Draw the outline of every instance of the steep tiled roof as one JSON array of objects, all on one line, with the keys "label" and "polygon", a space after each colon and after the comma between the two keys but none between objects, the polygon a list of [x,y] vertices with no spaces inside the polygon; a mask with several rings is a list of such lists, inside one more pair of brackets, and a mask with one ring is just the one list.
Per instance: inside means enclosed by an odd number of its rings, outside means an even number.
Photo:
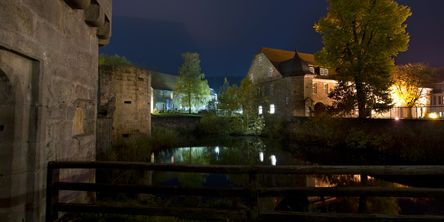
[{"label": "steep tiled roof", "polygon": [[[285,61],[292,59],[295,55],[295,51],[290,51],[278,49],[266,48],[261,48],[260,52],[264,53],[267,57],[268,59],[274,63],[278,64]],[[313,54],[302,53],[298,52],[298,57],[299,55],[300,59],[309,64],[315,64],[315,60]]]},{"label": "steep tiled roof", "polygon": [[176,88],[176,77],[178,76],[166,74],[158,72],[151,71],[152,80],[151,83],[152,88],[154,89],[169,90],[174,91]]}]

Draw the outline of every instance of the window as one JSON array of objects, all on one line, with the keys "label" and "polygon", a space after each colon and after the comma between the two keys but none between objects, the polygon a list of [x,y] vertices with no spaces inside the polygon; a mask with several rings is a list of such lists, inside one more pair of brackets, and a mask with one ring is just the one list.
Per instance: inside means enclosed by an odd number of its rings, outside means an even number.
[{"label": "window", "polygon": [[309,66],[309,70],[311,74],[314,74],[315,72],[315,70],[313,66]]},{"label": "window", "polygon": [[322,68],[320,68],[320,75],[328,75],[328,69]]},{"label": "window", "polygon": [[286,105],[289,105],[289,97],[287,96],[285,100]]},{"label": "window", "polygon": [[264,107],[260,106],[258,108],[258,114],[261,115],[263,114],[263,108]]},{"label": "window", "polygon": [[439,96],[438,99],[438,104],[441,105],[442,103],[442,96]]},{"label": "window", "polygon": [[273,88],[274,88],[272,83],[270,86],[270,95],[273,95]]},{"label": "window", "polygon": [[124,101],[124,104],[131,104],[131,101]]},{"label": "window", "polygon": [[313,93],[316,94],[317,92],[317,83],[313,83]]},{"label": "window", "polygon": [[328,84],[326,84],[328,83],[324,84],[324,93],[327,94],[328,94]]},{"label": "window", "polygon": [[274,114],[275,112],[275,105],[274,104],[270,104],[270,114]]}]

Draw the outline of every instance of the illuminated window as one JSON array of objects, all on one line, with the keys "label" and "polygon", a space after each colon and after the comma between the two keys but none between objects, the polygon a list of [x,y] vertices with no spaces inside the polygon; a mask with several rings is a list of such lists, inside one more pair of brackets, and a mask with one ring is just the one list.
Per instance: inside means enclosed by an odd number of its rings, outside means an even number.
[{"label": "illuminated window", "polygon": [[270,114],[274,114],[275,112],[275,105],[274,104],[270,104]]},{"label": "illuminated window", "polygon": [[317,83],[313,83],[313,93],[316,94],[317,92]]},{"label": "illuminated window", "polygon": [[264,107],[260,106],[258,108],[258,113],[260,116],[263,112],[263,108]]},{"label": "illuminated window", "polygon": [[329,74],[329,70],[328,69],[324,69],[324,75],[328,75]]},{"label": "illuminated window", "polygon": [[315,73],[315,70],[313,66],[310,66],[309,69],[310,73],[313,74]]}]

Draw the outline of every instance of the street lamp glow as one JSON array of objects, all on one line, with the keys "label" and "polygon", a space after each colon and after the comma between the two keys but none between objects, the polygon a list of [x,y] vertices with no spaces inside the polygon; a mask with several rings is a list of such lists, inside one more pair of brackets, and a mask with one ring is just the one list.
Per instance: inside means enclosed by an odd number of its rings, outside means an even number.
[{"label": "street lamp glow", "polygon": [[395,120],[398,121],[401,119],[399,117],[395,117]]}]

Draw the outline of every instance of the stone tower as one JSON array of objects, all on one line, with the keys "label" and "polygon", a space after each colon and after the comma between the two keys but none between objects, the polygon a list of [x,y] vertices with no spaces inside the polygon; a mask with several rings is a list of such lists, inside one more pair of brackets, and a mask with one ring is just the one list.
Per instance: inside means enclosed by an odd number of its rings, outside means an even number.
[{"label": "stone tower", "polygon": [[[95,160],[96,118],[98,79],[98,47],[109,42],[111,30],[111,18],[112,0],[0,0],[0,7],[0,215],[0,221],[44,221],[45,203],[46,169],[48,161],[57,160]],[[76,170],[77,171],[61,172],[61,179],[68,181],[94,181],[94,171]],[[69,201],[86,198],[86,196],[69,194],[60,196],[62,201]]]},{"label": "stone tower", "polygon": [[99,116],[104,117],[109,117],[112,121],[112,144],[129,137],[135,134],[138,134],[150,136],[151,132],[151,75],[147,70],[141,69],[131,66],[100,66],[100,101]]}]

